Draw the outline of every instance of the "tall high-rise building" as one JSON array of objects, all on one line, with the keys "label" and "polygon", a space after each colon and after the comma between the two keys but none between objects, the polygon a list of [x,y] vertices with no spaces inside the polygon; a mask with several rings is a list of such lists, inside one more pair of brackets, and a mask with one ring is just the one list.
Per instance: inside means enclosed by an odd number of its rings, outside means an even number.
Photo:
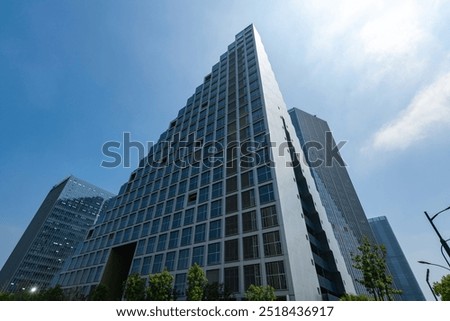
[{"label": "tall high-rise building", "polygon": [[327,122],[315,116],[296,108],[288,110],[313,176],[316,186],[337,240],[342,254],[345,260],[347,268],[353,279],[355,288],[358,294],[366,293],[365,288],[355,279],[362,279],[361,272],[353,267],[352,255],[357,255],[361,239],[365,236],[373,242],[375,240],[363,209],[350,178],[344,162],[340,154]]},{"label": "tall high-rise building", "polygon": [[69,176],[51,189],[0,272],[0,291],[15,292],[44,289],[49,286],[52,279],[61,269],[66,259],[72,256],[77,246],[85,239],[87,231],[95,222],[109,200],[114,195],[95,186],[73,176]]},{"label": "tall high-rise building", "polygon": [[400,300],[411,301],[424,301],[425,299],[424,295],[411,269],[398,241],[386,217],[381,215],[380,217],[370,218],[368,220],[377,242],[384,245],[386,249],[386,262],[394,282],[394,286],[398,289],[402,290],[402,294],[398,295]]},{"label": "tall high-rise building", "polygon": [[111,298],[121,298],[122,283],[130,273],[138,273],[144,276],[160,272],[165,268],[174,275],[174,284],[180,299],[185,296],[187,270],[195,262],[205,270],[208,281],[222,283],[239,300],[250,285],[270,285],[275,288],[277,297],[293,300],[333,300],[347,292],[354,292],[354,288],[309,170],[302,162],[302,151],[259,35],[252,24],[236,35],[235,40],[212,68],[170,125],[120,190],[118,197],[101,224],[97,224],[92,233],[57,281],[64,289],[87,295],[99,283],[105,284],[111,291]]}]

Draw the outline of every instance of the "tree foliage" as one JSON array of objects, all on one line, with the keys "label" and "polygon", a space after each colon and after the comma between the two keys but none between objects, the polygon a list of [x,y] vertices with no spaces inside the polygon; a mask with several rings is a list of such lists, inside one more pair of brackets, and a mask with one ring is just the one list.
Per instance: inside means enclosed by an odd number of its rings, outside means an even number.
[{"label": "tree foliage", "polygon": [[442,301],[450,301],[450,274],[447,275],[442,277],[440,282],[434,282],[433,285],[433,289],[436,294],[436,295],[440,296]]},{"label": "tree foliage", "polygon": [[373,244],[370,243],[367,237],[365,237],[362,242],[362,243],[358,248],[361,253],[353,257],[354,262],[353,266],[361,271],[363,276],[362,279],[356,279],[356,281],[363,285],[376,301],[393,300],[393,294],[401,294],[401,291],[394,288],[392,286],[393,281],[391,276],[387,270],[386,261],[386,250],[383,245]]},{"label": "tree foliage", "polygon": [[276,297],[274,288],[270,286],[258,286],[251,284],[253,285],[250,285],[245,294],[246,299],[250,301],[272,301],[276,300]]},{"label": "tree foliage", "polygon": [[[174,277],[165,269],[163,272],[150,275],[148,284],[146,287],[146,280],[138,274],[133,274],[129,275],[123,285],[123,296],[126,300],[131,301],[151,300],[156,301],[169,301],[177,299],[177,293],[174,288]],[[65,293],[59,285],[32,293],[29,291],[23,291],[15,293],[0,292],[0,301],[40,301],[81,300],[102,301],[113,300],[109,287],[101,283],[91,289],[90,294],[86,297],[79,292],[80,288],[72,288],[70,293]],[[188,270],[186,284],[186,299],[193,301],[214,301],[235,300],[234,296],[224,284],[215,282],[209,284],[204,271],[199,265],[195,264]],[[251,285],[245,294],[246,298],[253,301],[272,301],[276,299],[275,290],[269,286],[259,286]]]},{"label": "tree foliage", "polygon": [[31,293],[28,291],[22,291],[20,292],[14,293],[10,293],[9,301],[39,301],[39,295],[36,293]]},{"label": "tree foliage", "polygon": [[147,289],[147,299],[154,301],[170,301],[174,299],[173,292],[174,294],[173,287],[174,277],[165,269],[163,272],[155,274],[149,276],[149,285]]},{"label": "tree foliage", "polygon": [[12,294],[4,292],[0,292],[0,301],[8,301],[12,300]]},{"label": "tree foliage", "polygon": [[89,299],[92,301],[107,301],[109,298],[109,288],[105,285],[101,283],[99,284],[98,284],[92,292]]},{"label": "tree foliage", "polygon": [[146,281],[138,274],[137,273],[129,275],[125,283],[125,287],[124,296],[127,301],[140,301],[145,300],[146,290]]},{"label": "tree foliage", "polygon": [[36,293],[32,293],[28,291],[23,291],[15,293],[10,293],[0,292],[0,301],[62,301],[66,299],[63,291],[59,285],[57,285],[54,287],[48,288]]},{"label": "tree foliage", "polygon": [[214,283],[210,283],[205,286],[204,291],[203,301],[223,301],[232,299],[232,294],[224,284],[216,282],[212,282]]},{"label": "tree foliage", "polygon": [[207,285],[208,281],[202,268],[196,263],[188,270],[187,277],[187,299],[193,301],[199,301],[203,300],[205,287]]},{"label": "tree foliage", "polygon": [[45,289],[40,293],[38,295],[38,299],[44,301],[63,301],[65,300],[65,296],[63,291],[60,285],[56,285],[55,287]]},{"label": "tree foliage", "polygon": [[357,295],[353,294],[344,294],[340,299],[340,301],[371,301],[374,300],[370,297],[364,294]]}]

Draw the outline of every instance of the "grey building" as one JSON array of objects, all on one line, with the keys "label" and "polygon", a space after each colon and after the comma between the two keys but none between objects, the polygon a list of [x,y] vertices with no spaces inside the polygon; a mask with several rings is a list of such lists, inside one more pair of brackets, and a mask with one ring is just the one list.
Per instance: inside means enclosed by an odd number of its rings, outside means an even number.
[{"label": "grey building", "polygon": [[322,202],[326,210],[327,216],[332,226],[334,234],[338,242],[341,252],[344,257],[348,271],[352,277],[357,294],[367,293],[365,288],[355,280],[362,278],[361,272],[353,267],[352,255],[357,254],[360,242],[365,235],[370,241],[375,241],[366,216],[350,178],[344,162],[338,150],[330,129],[326,121],[294,107],[289,112],[298,137],[300,141]]},{"label": "grey building", "polygon": [[386,217],[381,215],[380,217],[370,218],[368,220],[377,242],[384,245],[386,249],[386,262],[393,278],[394,284],[396,288],[402,290],[402,294],[398,296],[401,300],[410,301],[424,301],[425,298],[421,289],[411,269],[398,241]]},{"label": "grey building", "polygon": [[275,288],[278,297],[290,300],[332,300],[347,292],[355,291],[310,172],[301,161],[302,151],[259,35],[252,24],[236,35],[235,39],[213,67],[160,138],[120,190],[114,204],[108,211],[103,222],[97,225],[57,281],[67,292],[88,295],[98,283],[108,285],[113,299],[120,298],[123,282],[130,273],[139,273],[144,277],[167,268],[174,276],[176,289],[181,300],[185,295],[186,275],[189,267],[196,262],[204,269],[209,282],[223,283],[236,299],[241,299],[249,285],[270,285]]},{"label": "grey building", "polygon": [[44,289],[49,286],[52,279],[61,269],[66,259],[72,256],[78,244],[84,240],[89,229],[95,222],[109,199],[114,195],[95,186],[73,176],[70,176],[52,188],[38,210],[0,272],[0,291],[15,292]]}]

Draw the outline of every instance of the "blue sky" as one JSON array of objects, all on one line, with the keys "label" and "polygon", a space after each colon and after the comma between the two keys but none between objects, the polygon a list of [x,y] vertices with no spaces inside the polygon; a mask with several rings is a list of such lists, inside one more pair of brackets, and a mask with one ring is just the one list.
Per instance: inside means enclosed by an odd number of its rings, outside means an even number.
[{"label": "blue sky", "polygon": [[[287,105],[301,108],[328,121],[336,140],[348,141],[341,151],[358,194],[368,217],[387,216],[426,296],[431,297],[424,281],[426,268],[415,262],[422,259],[444,265],[437,239],[424,217],[423,211],[436,212],[450,205],[450,139],[450,38],[449,33],[450,3],[442,1],[281,1],[172,1],[1,1],[0,8],[0,121],[1,126],[0,183],[0,266],[2,266],[50,188],[65,177],[72,174],[116,193],[133,168],[106,169],[99,166],[104,159],[100,149],[106,141],[121,140],[122,132],[130,132],[133,140],[145,142],[156,140],[233,40],[236,33],[251,23],[255,24],[261,36]],[[450,238],[450,212],[440,215],[435,221],[444,236]],[[431,268],[431,280],[440,280],[443,270]]]}]

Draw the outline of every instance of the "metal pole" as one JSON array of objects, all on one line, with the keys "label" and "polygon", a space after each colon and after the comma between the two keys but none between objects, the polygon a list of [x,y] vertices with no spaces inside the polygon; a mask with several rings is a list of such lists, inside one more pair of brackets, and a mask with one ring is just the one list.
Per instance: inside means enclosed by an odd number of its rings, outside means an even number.
[{"label": "metal pole", "polygon": [[438,301],[438,299],[429,281],[429,275],[430,271],[431,270],[427,269],[426,274],[426,281],[436,301]]},{"label": "metal pole", "polygon": [[418,263],[423,264],[436,266],[447,270],[450,271],[450,268],[448,268],[444,266],[438,264],[432,263],[425,261],[417,261]]},{"label": "metal pole", "polygon": [[[424,211],[424,212],[426,216],[436,233],[439,239],[442,246],[446,252],[449,257],[450,257],[450,248],[446,241],[443,238],[437,229],[433,222],[433,220],[436,216],[437,214],[432,217],[434,218],[430,218],[430,217],[426,211]],[[442,212],[441,210],[440,214]]]}]

